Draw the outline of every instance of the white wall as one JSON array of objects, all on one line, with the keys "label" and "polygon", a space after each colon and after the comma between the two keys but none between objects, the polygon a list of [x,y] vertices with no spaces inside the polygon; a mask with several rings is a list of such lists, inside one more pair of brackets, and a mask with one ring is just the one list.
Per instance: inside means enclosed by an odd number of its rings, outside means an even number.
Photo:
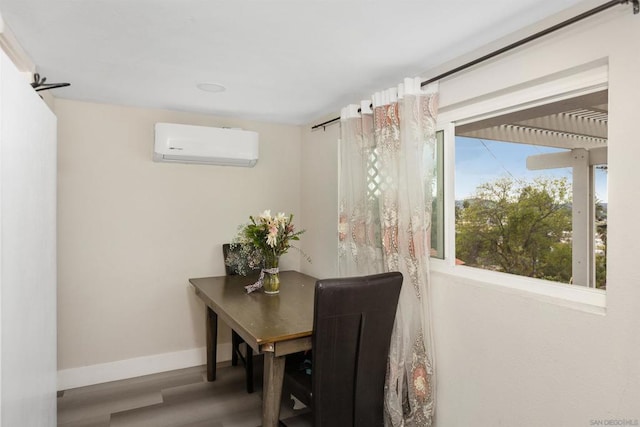
[{"label": "white wall", "polygon": [[0,51],[0,311],[1,325],[0,354],[1,426],[56,426],[56,189],[56,118],[2,51]]},{"label": "white wall", "polygon": [[[188,278],[225,274],[220,246],[235,235],[237,226],[265,209],[294,213],[296,225],[300,224],[300,163],[301,131],[299,127],[267,124],[160,110],[141,109],[57,99],[54,107],[59,119],[59,186],[58,225],[59,235],[58,350],[59,385],[61,389],[204,363],[204,307],[188,283]],[[152,161],[155,122],[238,127],[259,132],[260,159],[254,168],[156,163]],[[294,251],[284,257],[281,268],[299,268],[299,259]],[[230,359],[230,344],[224,344],[218,353],[219,360]],[[223,341],[230,341],[230,330],[221,322],[220,333]]]},{"label": "white wall", "polygon": [[[436,421],[440,427],[492,426],[586,426],[614,419],[640,420],[640,272],[637,268],[637,257],[640,252],[640,223],[636,216],[640,210],[638,113],[640,109],[640,49],[635,41],[640,39],[640,17],[632,15],[630,7],[619,7],[443,82],[439,85],[443,110],[467,101],[604,58],[609,61],[609,198],[607,307],[605,315],[584,312],[521,293],[512,292],[491,283],[482,283],[437,272],[432,275],[434,328],[438,382]],[[304,132],[303,158],[303,199],[315,185],[315,178],[335,169],[335,157],[315,155],[318,150],[332,149],[337,132]],[[324,205],[317,209],[305,209],[305,225],[319,235],[335,236],[335,222],[330,224],[326,217],[337,211],[337,206]],[[311,249],[329,270],[336,248],[327,238],[323,244],[312,244]],[[325,202],[337,199],[335,191],[328,189]]]}]

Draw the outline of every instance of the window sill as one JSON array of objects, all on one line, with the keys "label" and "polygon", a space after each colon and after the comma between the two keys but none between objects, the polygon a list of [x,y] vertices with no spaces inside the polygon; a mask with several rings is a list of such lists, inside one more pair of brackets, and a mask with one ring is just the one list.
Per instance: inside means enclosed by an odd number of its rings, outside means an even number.
[{"label": "window sill", "polygon": [[585,312],[602,315],[606,315],[606,291],[584,287],[575,285],[562,284],[550,281],[485,270],[478,268],[458,265],[452,266],[447,261],[431,258],[431,271],[468,280],[470,285],[486,287],[518,295]]}]

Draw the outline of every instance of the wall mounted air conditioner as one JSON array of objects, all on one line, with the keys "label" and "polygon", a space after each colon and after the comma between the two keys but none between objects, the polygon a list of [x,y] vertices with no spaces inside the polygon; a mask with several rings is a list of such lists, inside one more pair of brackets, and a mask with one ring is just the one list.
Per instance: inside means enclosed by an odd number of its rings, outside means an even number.
[{"label": "wall mounted air conditioner", "polygon": [[258,133],[238,129],[209,127],[166,123],[156,123],[155,130],[154,161],[163,162],[198,163],[203,164],[252,167],[258,162]]}]

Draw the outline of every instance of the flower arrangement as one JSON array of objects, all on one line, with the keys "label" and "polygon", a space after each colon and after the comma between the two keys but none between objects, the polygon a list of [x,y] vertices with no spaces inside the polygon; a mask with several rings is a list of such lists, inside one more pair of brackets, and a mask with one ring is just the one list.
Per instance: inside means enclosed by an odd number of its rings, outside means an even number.
[{"label": "flower arrangement", "polygon": [[300,236],[305,230],[296,231],[293,222],[293,215],[286,216],[283,212],[272,217],[270,210],[265,210],[256,218],[250,216],[250,222],[239,227],[237,235],[232,242],[230,254],[225,261],[226,265],[233,267],[239,274],[245,275],[254,270],[261,268],[273,269],[278,267],[278,261],[280,256],[288,252],[292,241],[298,241]]}]

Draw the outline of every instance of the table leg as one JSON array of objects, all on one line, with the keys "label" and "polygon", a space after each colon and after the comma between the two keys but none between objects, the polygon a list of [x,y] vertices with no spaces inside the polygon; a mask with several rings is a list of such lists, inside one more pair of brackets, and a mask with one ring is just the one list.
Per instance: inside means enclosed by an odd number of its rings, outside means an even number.
[{"label": "table leg", "polygon": [[207,381],[214,381],[216,378],[217,346],[217,315],[211,308],[207,307],[206,330],[207,375]]},{"label": "table leg", "polygon": [[262,427],[278,427],[281,401],[285,361],[285,356],[275,357],[273,352],[268,351],[264,353],[264,370],[263,393],[262,418]]}]

